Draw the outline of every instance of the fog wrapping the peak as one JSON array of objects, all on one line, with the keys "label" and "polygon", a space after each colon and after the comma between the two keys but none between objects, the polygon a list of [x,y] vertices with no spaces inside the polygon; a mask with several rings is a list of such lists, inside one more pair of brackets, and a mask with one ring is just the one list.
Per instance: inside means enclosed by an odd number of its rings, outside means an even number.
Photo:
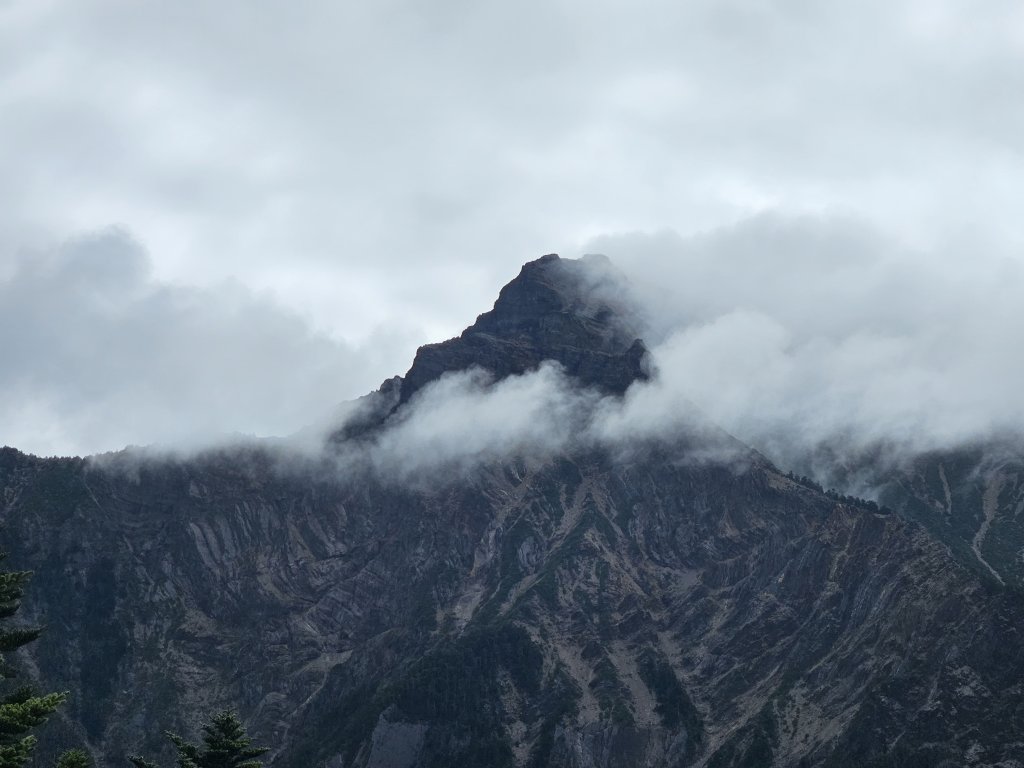
[{"label": "fog wrapping the peak", "polygon": [[847,4],[646,0],[631,4],[569,0],[521,5],[393,2],[387,4],[183,2],[165,6],[108,0],[15,0],[0,5],[0,301],[0,441],[43,454],[92,453],[135,443],[208,444],[224,434],[288,435],[409,368],[417,346],[455,336],[486,308],[524,262],[546,253],[604,253],[629,279],[659,378],[628,394],[612,432],[669,432],[686,402],[754,445],[889,439],[916,446],[947,444],[1021,426],[1018,311],[1024,248],[1024,13],[1018,3],[917,0]]},{"label": "fog wrapping the peak", "polygon": [[[635,383],[621,399],[584,387],[553,364],[498,382],[480,368],[440,378],[390,421],[377,442],[372,462],[401,476],[515,455],[549,455],[573,445],[620,447],[643,441],[676,439],[709,422],[784,463],[824,442],[855,449],[886,441],[908,452],[953,446],[1024,428],[1024,364],[1014,352],[1024,340],[1024,271],[1017,260],[989,252],[964,261],[901,246],[853,220],[763,215],[689,238],[672,233],[609,235],[586,245],[611,257],[582,261],[579,310],[592,315],[604,301],[648,344],[651,381]],[[219,443],[254,407],[274,416],[271,428],[283,436],[306,424],[318,435],[337,428],[329,413],[343,399],[332,394],[373,351],[350,348],[312,332],[300,318],[235,284],[201,290],[170,287],[152,279],[147,254],[125,234],[113,230],[24,260],[3,286],[3,345],[12,364],[3,368],[2,386],[18,395],[7,405],[5,422],[27,435],[56,414],[68,433],[36,434],[37,444],[65,445],[75,428],[105,435],[107,450],[132,442],[159,442],[179,448]],[[165,415],[144,422],[149,441],[109,416],[134,410]],[[215,397],[218,417],[198,428],[180,415],[208,404]],[[44,358],[34,353],[42,343],[51,353]]]},{"label": "fog wrapping the peak", "polygon": [[760,448],[781,449],[787,442],[805,447],[828,439],[852,442],[854,446],[888,440],[914,450],[945,447],[991,436],[994,431],[1024,431],[1024,404],[1019,396],[1024,380],[1024,363],[1016,352],[1024,341],[1024,270],[1018,257],[989,251],[962,252],[958,243],[950,252],[913,251],[854,221],[765,215],[696,237],[627,235],[605,238],[592,245],[612,254],[631,279],[639,305],[649,308],[653,355],[664,390],[688,398],[725,429]]},{"label": "fog wrapping the peak", "polygon": [[584,387],[554,364],[495,383],[481,370],[446,375],[428,386],[386,427],[373,447],[374,463],[404,476],[519,455],[549,456],[560,450],[598,447],[615,452],[650,443],[684,444],[688,451],[729,458],[737,449],[713,431],[716,426],[789,468],[823,446],[852,454],[879,446],[899,456],[1024,433],[1024,364],[1014,352],[1024,341],[1024,307],[1014,298],[1024,294],[1024,272],[1017,261],[988,252],[968,261],[906,247],[853,220],[764,215],[688,239],[672,233],[607,236],[587,245],[613,256],[611,262],[589,259],[580,289],[592,308],[606,298],[634,326],[638,321],[648,342],[651,379],[635,382],[621,398]]}]

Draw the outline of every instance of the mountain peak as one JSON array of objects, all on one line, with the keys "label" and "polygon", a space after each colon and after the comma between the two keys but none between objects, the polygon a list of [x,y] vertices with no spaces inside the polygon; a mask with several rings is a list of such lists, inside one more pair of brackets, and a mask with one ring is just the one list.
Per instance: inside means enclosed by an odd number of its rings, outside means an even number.
[{"label": "mountain peak", "polygon": [[483,314],[457,338],[421,347],[402,383],[401,402],[407,401],[416,391],[445,373],[480,366],[500,378],[533,370],[545,360],[555,360],[582,384],[617,394],[623,393],[633,381],[648,378],[643,366],[647,350],[637,333],[636,325],[621,297],[623,280],[604,256],[589,256],[576,260],[559,258],[558,254],[548,254],[524,265],[518,276],[501,290],[492,310]]}]

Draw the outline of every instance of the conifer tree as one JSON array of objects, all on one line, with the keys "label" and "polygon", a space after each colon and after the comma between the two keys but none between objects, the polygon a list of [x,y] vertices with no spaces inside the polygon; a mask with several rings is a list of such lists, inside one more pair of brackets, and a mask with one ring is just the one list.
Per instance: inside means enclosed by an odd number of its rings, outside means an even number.
[{"label": "conifer tree", "polygon": [[72,749],[63,753],[58,760],[55,768],[89,768],[92,764],[90,759],[86,752],[78,749]]},{"label": "conifer tree", "polygon": [[[238,717],[232,711],[221,711],[214,715],[208,724],[203,726],[202,746],[190,743],[174,733],[165,732],[176,748],[178,753],[177,768],[262,768],[262,763],[258,758],[270,750],[266,747],[254,747]],[[155,764],[138,756],[130,756],[129,759],[136,768],[158,768]]]},{"label": "conifer tree", "polygon": [[[9,691],[4,690],[0,696],[0,768],[22,768],[30,758],[36,744],[36,738],[31,732],[46,720],[66,698],[66,693],[52,693],[40,696],[35,693],[31,687],[22,686]],[[7,664],[5,655],[38,638],[42,628],[9,627],[5,624],[20,608],[25,585],[31,576],[29,571],[0,571],[0,685],[16,676],[15,670]],[[0,552],[0,561],[7,556]]]}]

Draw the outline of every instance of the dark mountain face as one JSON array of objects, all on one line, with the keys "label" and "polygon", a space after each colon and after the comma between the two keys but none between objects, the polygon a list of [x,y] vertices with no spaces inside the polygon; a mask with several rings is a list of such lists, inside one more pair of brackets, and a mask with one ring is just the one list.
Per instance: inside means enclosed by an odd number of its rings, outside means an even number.
[{"label": "dark mountain face", "polygon": [[457,338],[420,348],[402,386],[401,402],[405,402],[429,382],[446,372],[481,366],[499,378],[535,369],[542,361],[555,360],[584,386],[593,386],[621,395],[635,380],[648,378],[643,365],[646,349],[630,323],[624,306],[614,301],[617,280],[601,257],[588,257],[580,261],[562,260],[552,254],[525,265],[517,278],[502,289],[493,309],[482,315]]},{"label": "dark mountain face", "polygon": [[985,580],[1017,590],[1024,589],[1024,456],[1018,436],[1001,436],[944,450],[931,450],[913,453],[883,443],[853,451],[834,445],[819,447],[813,456],[802,462],[803,471],[825,476],[824,481],[837,487],[857,490],[869,488],[880,503],[921,524],[932,536],[945,544],[962,564],[973,569]]},{"label": "dark mountain face", "polygon": [[934,537],[948,545],[961,562],[977,570],[981,577],[1017,591],[1024,589],[1024,456],[1002,441],[945,451],[936,451],[917,456],[885,474],[880,485],[880,497],[907,517],[921,523]]},{"label": "dark mountain face", "polygon": [[[163,728],[191,731],[214,707],[234,706],[281,767],[574,766],[1024,766],[1024,601],[1014,579],[1003,531],[1019,520],[1018,463],[1005,458],[990,477],[928,457],[883,481],[891,510],[831,495],[782,473],[753,451],[731,454],[729,462],[697,461],[691,440],[635,448],[628,457],[580,447],[550,458],[522,455],[413,488],[325,462],[282,457],[265,445],[214,452],[192,459],[40,460],[7,448],[0,452],[4,539],[14,564],[37,571],[26,606],[50,626],[33,651],[31,670],[52,687],[74,692],[61,729],[85,739],[102,765],[123,765],[125,752],[158,750]],[[421,349],[409,373],[369,399],[357,428],[335,434],[334,442],[367,438],[437,376],[477,364],[500,378],[554,358],[584,384],[614,395],[644,375],[643,350],[586,264],[545,259],[527,265],[494,306],[459,338]],[[948,525],[940,515],[945,498],[953,499]]]}]

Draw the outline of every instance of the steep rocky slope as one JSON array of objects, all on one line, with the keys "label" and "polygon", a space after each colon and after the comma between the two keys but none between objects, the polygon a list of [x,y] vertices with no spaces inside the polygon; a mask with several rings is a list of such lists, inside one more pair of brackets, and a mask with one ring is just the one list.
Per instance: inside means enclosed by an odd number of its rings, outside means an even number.
[{"label": "steep rocky slope", "polygon": [[536,368],[543,360],[556,360],[577,381],[621,394],[636,380],[646,378],[643,361],[646,350],[624,304],[615,301],[616,277],[604,256],[589,256],[579,260],[562,260],[552,253],[524,266],[520,276],[502,289],[492,311],[483,314],[457,338],[421,347],[401,386],[400,402],[406,402],[427,383],[446,373],[476,365],[489,369],[498,378]]},{"label": "steep rocky slope", "polygon": [[964,562],[979,565],[982,573],[1000,584],[1024,590],[1024,452],[1011,443],[1000,441],[950,451],[932,452],[918,456],[886,474],[879,494],[907,515],[919,520],[958,554]]},{"label": "steep rocky slope", "polygon": [[961,563],[977,571],[983,579],[1018,590],[1024,589],[1024,445],[1018,436],[1004,436],[966,443],[950,449],[912,452],[882,443],[855,451],[846,451],[831,445],[818,450],[801,463],[803,471],[822,476],[825,483],[857,492],[868,490],[879,502],[920,523],[936,538],[946,544]]},{"label": "steep rocky slope", "polygon": [[554,358],[583,383],[615,396],[644,375],[643,347],[584,264],[548,258],[530,264],[461,338],[421,349],[408,376],[388,382],[319,457],[301,459],[261,443],[181,460],[127,454],[100,461],[37,459],[8,448],[0,452],[4,542],[14,563],[37,571],[27,608],[50,625],[28,661],[47,685],[73,691],[64,727],[85,739],[102,765],[123,765],[125,751],[157,750],[162,728],[189,730],[214,706],[236,705],[257,738],[273,747],[274,766],[602,766],[711,766],[1024,765],[1024,599],[994,551],[1005,520],[1017,520],[1016,465],[1004,464],[998,488],[982,482],[976,528],[958,534],[970,553],[976,538],[982,566],[913,509],[937,488],[927,467],[909,474],[891,512],[856,500],[835,498],[791,477],[724,435],[703,434],[730,447],[716,462],[695,437],[636,446],[627,454],[571,444],[556,456],[522,455],[411,485],[330,460],[331,449],[369,440],[441,373],[481,364],[501,379]]}]

